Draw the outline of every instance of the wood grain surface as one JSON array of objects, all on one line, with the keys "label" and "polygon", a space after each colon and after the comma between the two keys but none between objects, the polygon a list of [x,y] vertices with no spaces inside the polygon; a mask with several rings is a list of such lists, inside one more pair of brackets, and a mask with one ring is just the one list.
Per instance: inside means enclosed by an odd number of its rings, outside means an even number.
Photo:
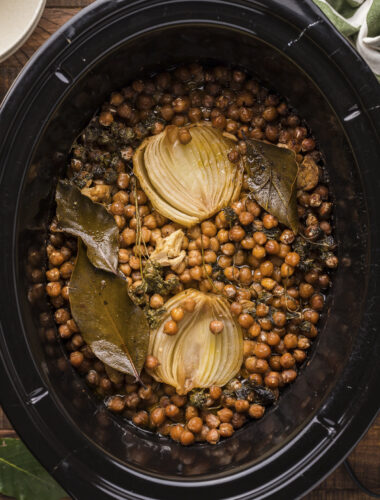
[{"label": "wood grain surface", "polygon": [[[0,65],[0,102],[22,68],[35,51],[61,26],[84,7],[90,4],[94,0],[47,0],[47,6],[37,27],[27,42],[12,56]],[[351,454],[349,460],[357,474],[367,487],[380,494],[380,415],[366,435]],[[350,479],[343,466],[340,466],[322,483],[310,493],[304,497],[304,500],[362,500],[370,497],[361,492]],[[15,437],[16,435],[4,414],[0,408],[0,437]]]}]

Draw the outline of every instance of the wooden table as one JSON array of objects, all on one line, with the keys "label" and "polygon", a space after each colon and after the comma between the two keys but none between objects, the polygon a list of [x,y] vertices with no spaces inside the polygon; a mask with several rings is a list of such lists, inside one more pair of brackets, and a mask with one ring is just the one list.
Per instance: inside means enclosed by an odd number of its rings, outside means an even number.
[{"label": "wooden table", "polygon": [[[37,49],[63,24],[84,7],[94,0],[47,0],[47,5],[44,13],[36,29],[24,46],[6,61],[0,64],[0,102],[23,66]],[[359,477],[368,488],[380,493],[380,415],[366,435],[352,453],[349,459]],[[304,500],[360,500],[370,498],[361,492],[350,479],[342,465],[319,486],[305,497]],[[0,437],[11,436],[16,436],[10,424],[0,409]]]}]

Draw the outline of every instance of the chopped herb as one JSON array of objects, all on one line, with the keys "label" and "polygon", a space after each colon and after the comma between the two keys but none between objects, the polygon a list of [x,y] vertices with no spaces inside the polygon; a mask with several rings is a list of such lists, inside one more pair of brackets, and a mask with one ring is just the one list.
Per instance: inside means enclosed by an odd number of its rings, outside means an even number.
[{"label": "chopped herb", "polygon": [[179,278],[177,277],[170,278],[169,280],[164,280],[162,274],[162,266],[156,262],[148,260],[143,271],[143,280],[146,284],[146,293],[157,293],[162,295],[166,295],[174,291],[179,284]]},{"label": "chopped herb", "polygon": [[270,229],[265,228],[262,224],[258,224],[254,221],[252,224],[252,227],[254,232],[259,231],[257,232],[262,232],[266,235],[268,239],[271,239],[278,240],[282,232],[282,231],[279,227],[275,227]]},{"label": "chopped herb", "polygon": [[268,304],[268,303],[273,297],[273,295],[269,292],[264,290],[258,293],[258,295],[257,302],[260,303]]},{"label": "chopped herb", "polygon": [[146,306],[144,310],[145,315],[149,324],[150,328],[153,329],[157,328],[160,322],[163,315],[166,311],[165,307],[162,307],[158,309],[153,309],[148,306]]},{"label": "chopped herb", "polygon": [[255,394],[255,402],[256,402],[265,406],[269,406],[273,404],[276,400],[277,398],[274,392],[271,390],[265,387],[260,385],[256,385],[251,382],[249,382],[252,389]]},{"label": "chopped herb", "polygon": [[200,409],[204,407],[207,401],[207,396],[204,389],[194,389],[196,390],[192,390],[189,394],[189,401],[191,405],[196,407]]},{"label": "chopped herb", "polygon": [[307,321],[303,321],[299,326],[300,331],[305,335],[310,333],[312,325],[311,322]]},{"label": "chopped herb", "polygon": [[238,217],[235,211],[230,207],[227,207],[222,210],[224,213],[227,221],[230,226],[232,226],[238,222]]}]

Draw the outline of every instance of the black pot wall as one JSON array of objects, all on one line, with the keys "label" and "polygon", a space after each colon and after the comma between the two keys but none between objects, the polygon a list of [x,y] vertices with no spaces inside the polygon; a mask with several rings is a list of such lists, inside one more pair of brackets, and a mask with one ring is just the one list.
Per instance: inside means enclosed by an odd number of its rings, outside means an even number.
[{"label": "black pot wall", "polygon": [[[296,498],[321,479],[345,456],[374,418],[380,399],[376,385],[379,372],[380,339],[375,335],[379,316],[376,308],[379,271],[375,261],[380,238],[375,216],[379,216],[377,163],[380,157],[378,140],[380,99],[379,86],[366,65],[310,2],[270,0],[260,1],[142,1],[96,2],[60,30],[28,65],[7,97],[0,114],[1,214],[2,218],[1,279],[1,396],[3,405],[14,426],[38,458],[75,499],[138,498],[192,498],[194,493],[211,498]],[[243,67],[273,89],[285,95],[312,128],[325,155],[336,203],[335,222],[341,263],[328,299],[318,342],[303,373],[262,420],[248,425],[217,446],[199,445],[187,448],[136,429],[107,413],[65,361],[59,345],[44,345],[37,319],[41,311],[27,301],[27,250],[43,245],[48,220],[54,210],[53,197],[56,180],[63,171],[68,150],[76,136],[109,93],[141,74],[193,59],[211,64],[224,63]]]}]

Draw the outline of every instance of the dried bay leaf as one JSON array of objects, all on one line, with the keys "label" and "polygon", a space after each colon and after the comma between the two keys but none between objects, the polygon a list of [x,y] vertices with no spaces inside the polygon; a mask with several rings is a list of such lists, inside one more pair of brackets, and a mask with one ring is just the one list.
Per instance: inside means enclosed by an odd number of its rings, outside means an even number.
[{"label": "dried bay leaf", "polygon": [[90,346],[94,353],[103,363],[120,372],[133,375],[138,378],[144,363],[148,349],[149,337],[149,327],[143,311],[132,302],[127,292],[126,282],[120,277],[94,267],[88,259],[84,245],[79,240],[77,259],[70,283],[69,295],[72,314],[79,328],[84,339]]},{"label": "dried bay leaf", "polygon": [[60,180],[57,186],[56,194],[57,210],[57,216],[59,228],[63,231],[81,238],[87,248],[87,255],[93,265],[98,268],[117,274],[118,262],[118,251],[119,247],[118,242],[119,231],[113,216],[109,213],[103,205],[94,202],[88,197],[82,194],[78,188],[66,181]]},{"label": "dried bay leaf", "polygon": [[298,219],[296,193],[296,184],[298,169],[298,165],[293,151],[260,141],[250,139],[246,140],[247,146],[247,151],[245,159],[245,164],[248,176],[249,174],[248,184],[253,196],[259,205],[272,215],[277,217],[279,221],[289,227],[296,233],[298,232]]},{"label": "dried bay leaf", "polygon": [[112,383],[117,384],[123,382],[124,378],[124,374],[117,370],[116,370],[110,366],[105,364],[104,366],[106,373],[108,377],[111,381]]}]

